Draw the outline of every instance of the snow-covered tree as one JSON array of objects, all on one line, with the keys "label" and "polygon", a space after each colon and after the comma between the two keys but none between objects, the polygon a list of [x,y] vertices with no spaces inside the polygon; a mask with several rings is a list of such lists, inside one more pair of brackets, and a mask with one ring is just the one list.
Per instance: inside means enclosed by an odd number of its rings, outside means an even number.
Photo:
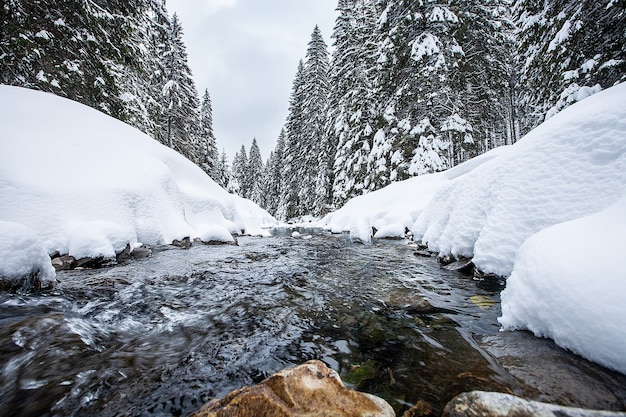
[{"label": "snow-covered tree", "polygon": [[201,168],[215,180],[221,175],[218,169],[218,152],[215,137],[213,131],[212,106],[208,90],[205,89],[200,110],[200,124],[199,129],[200,159],[199,164]]},{"label": "snow-covered tree", "polygon": [[264,208],[272,215],[277,216],[281,195],[283,191],[283,185],[282,170],[285,148],[285,141],[286,133],[283,127],[278,137],[274,151],[271,152],[266,165],[266,195]]},{"label": "snow-covered tree", "polygon": [[243,144],[241,148],[234,156],[231,171],[231,181],[228,187],[229,192],[235,193],[245,198],[249,196],[248,177],[248,159],[246,150]]},{"label": "snow-covered tree", "polygon": [[217,175],[213,178],[217,184],[226,189],[230,191],[228,187],[231,180],[231,173],[230,168],[228,164],[228,158],[226,154],[225,150],[223,150],[216,164],[215,171]]},{"label": "snow-covered tree", "polygon": [[249,153],[246,170],[246,179],[247,183],[246,186],[248,190],[246,197],[250,199],[261,206],[265,206],[265,168],[257,142],[255,137],[253,140]]},{"label": "snow-covered tree", "polygon": [[162,56],[165,75],[165,83],[162,88],[163,111],[162,118],[162,131],[159,139],[163,143],[186,156],[194,162],[198,164],[200,150],[198,139],[199,105],[197,92],[187,60],[186,48],[182,40],[183,30],[176,14],[174,14],[171,20],[168,42],[165,46]]},{"label": "snow-covered tree", "polygon": [[340,0],[338,4],[339,15],[334,28],[333,35],[335,49],[330,70],[331,92],[329,99],[328,122],[326,132],[329,141],[336,149],[334,164],[333,187],[333,201],[339,206],[349,198],[363,193],[368,187],[366,178],[368,173],[367,159],[372,147],[374,131],[373,125],[376,123],[375,96],[372,71],[376,63],[376,27],[377,15],[374,2],[370,0]]},{"label": "snow-covered tree", "polygon": [[325,136],[325,129],[327,122],[326,114],[329,92],[329,59],[327,46],[317,25],[311,36],[307,51],[304,72],[304,84],[302,89],[303,99],[303,128],[300,149],[302,155],[298,172],[301,179],[299,194],[299,200],[303,208],[303,213],[320,214],[329,202],[330,178],[328,172],[331,161],[329,153],[330,149]]},{"label": "snow-covered tree", "polygon": [[132,43],[132,37],[142,11],[141,2],[117,2],[103,7],[94,2],[71,0],[60,2],[49,0],[34,1],[28,0],[11,0],[0,5],[0,83],[15,85],[46,91],[81,102],[119,119],[126,120],[127,116],[124,102],[118,81],[119,69],[124,66],[137,66],[138,46]]},{"label": "snow-covered tree", "polygon": [[624,38],[626,31],[626,7],[623,1],[608,0],[586,1],[567,0],[539,2],[535,0],[517,0],[514,6],[515,20],[519,29],[518,38],[519,50],[520,81],[523,89],[521,106],[524,112],[523,131],[527,131],[569,105],[594,93],[626,79],[626,45]]},{"label": "snow-covered tree", "polygon": [[277,217],[285,220],[302,214],[299,198],[299,192],[300,180],[298,177],[302,156],[300,147],[302,143],[303,133],[303,105],[304,97],[302,93],[304,82],[304,63],[300,60],[298,67],[293,83],[289,107],[289,111],[285,127],[286,133],[284,155],[281,176],[283,180],[283,186],[280,197],[277,213]]}]

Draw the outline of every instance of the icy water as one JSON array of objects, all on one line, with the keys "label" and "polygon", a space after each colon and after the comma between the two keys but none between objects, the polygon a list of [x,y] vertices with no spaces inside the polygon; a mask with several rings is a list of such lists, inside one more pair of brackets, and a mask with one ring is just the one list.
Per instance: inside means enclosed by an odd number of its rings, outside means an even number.
[{"label": "icy water", "polygon": [[618,410],[626,410],[626,377],[588,362],[524,332],[498,332],[499,292],[481,288],[470,277],[441,269],[433,258],[416,256],[413,248],[401,242],[385,241],[366,246],[351,243],[346,236],[333,236],[321,231],[300,230],[305,238],[290,238],[291,230],[277,230],[272,238],[239,238],[239,246],[193,246],[190,250],[162,247],[150,258],[107,269],[58,273],[59,284],[54,291],[35,295],[0,294],[0,416],[185,416],[209,400],[246,385],[257,383],[274,372],[310,359],[320,359],[339,372],[348,386],[384,397],[400,415],[418,401],[438,416],[446,402],[460,392],[476,389],[509,392],[535,399],[570,405]]}]

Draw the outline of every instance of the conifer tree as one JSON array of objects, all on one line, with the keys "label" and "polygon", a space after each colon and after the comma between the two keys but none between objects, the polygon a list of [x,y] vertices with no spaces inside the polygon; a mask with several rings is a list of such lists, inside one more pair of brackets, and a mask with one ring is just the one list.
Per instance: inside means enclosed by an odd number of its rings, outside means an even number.
[{"label": "conifer tree", "polygon": [[280,196],[279,207],[277,211],[278,218],[286,220],[298,216],[302,214],[299,198],[299,180],[298,176],[301,160],[301,148],[303,133],[303,105],[304,97],[302,93],[304,84],[304,64],[302,60],[298,64],[297,72],[293,82],[288,115],[285,127],[286,133],[285,147],[281,177],[283,178],[283,188]]},{"label": "conifer tree", "polygon": [[626,80],[626,45],[624,38],[626,31],[626,8],[623,1],[603,0],[582,2],[573,0],[553,2],[539,2],[527,0],[518,0],[514,6],[515,19],[518,27],[520,82],[523,89],[520,107],[524,110],[523,132],[527,132],[545,119],[571,104],[615,83]]},{"label": "conifer tree", "polygon": [[201,146],[200,163],[201,168],[215,180],[221,175],[218,169],[218,152],[215,137],[213,131],[212,106],[208,90],[205,89],[200,110],[200,122],[199,141]]},{"label": "conifer tree", "polygon": [[249,194],[248,179],[248,159],[246,150],[243,144],[241,148],[235,155],[233,159],[232,168],[231,184],[229,186],[229,191],[237,194],[242,197],[247,198]]},{"label": "conifer tree", "polygon": [[165,83],[162,88],[163,112],[162,118],[163,120],[160,141],[169,147],[176,150],[184,155],[193,162],[198,163],[200,150],[198,139],[199,105],[197,93],[190,69],[187,63],[187,57],[186,48],[182,40],[183,30],[176,14],[171,19],[169,38],[162,55],[165,79]]},{"label": "conifer tree", "polygon": [[246,197],[253,201],[261,206],[265,206],[264,195],[265,188],[264,169],[264,165],[259,148],[255,137],[250,148],[246,172],[246,177],[248,193]]},{"label": "conifer tree", "polygon": [[324,139],[327,121],[326,113],[329,91],[329,59],[327,46],[317,25],[311,36],[307,51],[304,70],[303,99],[303,129],[300,147],[301,155],[298,175],[301,180],[299,194],[299,200],[303,210],[303,214],[320,214],[326,205],[330,204],[328,198],[330,185],[329,166],[332,162],[328,153],[330,151],[329,146]]},{"label": "conifer tree", "polygon": [[286,135],[284,127],[278,137],[275,149],[271,152],[266,165],[267,166],[266,175],[266,199],[264,208],[271,214],[277,217],[277,214],[280,202],[281,195],[283,191],[283,185],[282,170],[285,148],[285,139]]},{"label": "conifer tree", "polygon": [[226,154],[225,150],[223,150],[216,164],[215,170],[217,174],[215,178],[214,177],[215,182],[223,188],[228,190],[228,187],[231,180],[231,175],[230,168],[228,164],[228,158]]},{"label": "conifer tree", "polygon": [[377,15],[373,2],[368,0],[340,0],[338,6],[339,14],[333,34],[335,48],[331,69],[331,88],[329,119],[327,126],[327,134],[331,143],[337,147],[334,164],[333,199],[336,205],[340,205],[353,196],[362,194],[366,187],[366,179],[368,170],[367,159],[371,150],[376,116],[372,69],[375,65],[376,35],[376,25]]}]

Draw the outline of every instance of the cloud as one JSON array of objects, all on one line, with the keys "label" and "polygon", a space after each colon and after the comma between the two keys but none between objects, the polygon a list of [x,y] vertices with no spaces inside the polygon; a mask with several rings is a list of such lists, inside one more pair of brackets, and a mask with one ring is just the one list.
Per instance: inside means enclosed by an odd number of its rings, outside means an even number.
[{"label": "cloud", "polygon": [[217,13],[223,9],[232,8],[236,6],[238,0],[206,0],[204,11],[205,15],[211,15]]}]

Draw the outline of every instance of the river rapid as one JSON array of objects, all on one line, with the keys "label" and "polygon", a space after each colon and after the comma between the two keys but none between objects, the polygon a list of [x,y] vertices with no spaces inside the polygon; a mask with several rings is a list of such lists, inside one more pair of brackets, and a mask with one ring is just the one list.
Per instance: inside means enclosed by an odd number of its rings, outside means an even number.
[{"label": "river rapid", "polygon": [[32,295],[0,293],[0,416],[185,416],[206,402],[240,387],[257,383],[278,370],[312,359],[320,359],[339,372],[347,386],[384,397],[400,415],[416,403],[439,416],[446,402],[458,393],[477,389],[507,392],[538,400],[589,408],[626,410],[626,377],[580,358],[526,332],[501,332],[496,318],[500,315],[499,289],[484,287],[467,275],[442,269],[433,257],[416,256],[414,247],[399,241],[378,241],[371,245],[354,244],[346,235],[333,235],[321,230],[300,229],[301,238],[292,238],[290,229],[276,229],[270,238],[239,237],[239,245],[206,246],[197,244],[186,250],[169,246],[156,248],[152,257],[104,269],[59,272],[56,289]]}]

